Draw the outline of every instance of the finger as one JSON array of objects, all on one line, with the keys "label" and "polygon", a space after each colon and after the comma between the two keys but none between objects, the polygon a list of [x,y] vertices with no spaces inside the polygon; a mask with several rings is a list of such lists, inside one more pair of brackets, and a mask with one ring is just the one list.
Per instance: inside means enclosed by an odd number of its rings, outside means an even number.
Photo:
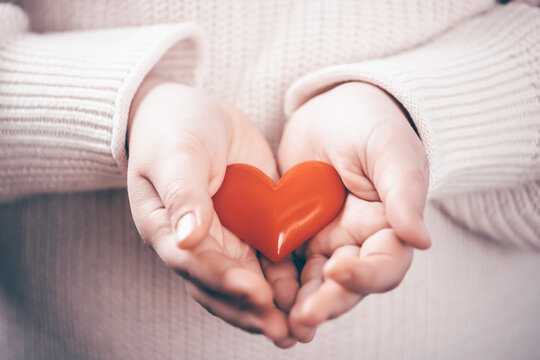
[{"label": "finger", "polygon": [[289,314],[289,322],[292,335],[301,342],[306,343],[312,340],[316,331],[316,326],[310,324],[306,322],[301,310],[304,302],[309,298],[311,294],[315,293],[322,284],[324,280],[322,272],[324,264],[328,259],[324,256],[316,254],[307,259],[301,274],[301,286],[297,294],[295,302]]},{"label": "finger", "polygon": [[365,240],[378,231],[389,226],[386,216],[383,204],[379,202],[373,202],[362,200],[351,194],[349,194],[339,215],[329,224],[313,237],[307,245],[306,252],[307,255],[318,253],[330,257],[336,249],[346,245],[361,245]]},{"label": "finger", "polygon": [[348,291],[339,284],[331,279],[326,279],[318,289],[307,297],[298,312],[298,321],[302,322],[305,326],[310,326],[315,327],[328,320],[334,319],[350,310],[363,299],[362,295]]},{"label": "finger", "polygon": [[278,347],[279,347],[283,349],[287,349],[293,347],[297,342],[297,340],[295,338],[291,337],[284,338],[286,339],[275,341],[274,344]]},{"label": "finger", "polygon": [[[128,178],[128,185],[133,194],[129,197],[134,219],[140,234],[147,243],[151,244],[158,255],[168,266],[183,276],[188,278],[204,287],[216,292],[248,298],[255,304],[267,304],[273,301],[272,289],[265,280],[260,269],[254,250],[247,246],[247,252],[251,251],[252,261],[251,267],[229,257],[213,237],[209,236],[197,248],[190,251],[183,250],[177,246],[177,239],[169,224],[169,216],[152,184],[146,178]],[[249,263],[249,255],[244,253],[243,258],[245,263]]]},{"label": "finger", "polygon": [[[264,278],[253,249],[243,243],[244,254],[233,254],[241,260],[231,259],[213,237],[207,236],[203,242],[194,249],[187,251],[178,247],[176,237],[170,226],[168,214],[152,184],[146,178],[128,178],[128,185],[133,192],[130,201],[134,219],[142,238],[153,247],[164,263],[183,276],[212,291],[241,299],[247,299],[255,304],[272,304],[273,300],[272,289]],[[225,231],[225,235],[233,235]],[[218,215],[214,215],[216,220]],[[251,256],[247,253],[251,252]]]},{"label": "finger", "polygon": [[274,307],[270,306],[265,308],[255,308],[248,304],[243,304],[236,301],[231,301],[214,293],[210,293],[201,289],[191,282],[185,282],[186,289],[194,298],[199,303],[208,311],[212,314],[219,317],[230,324],[252,333],[261,333],[274,341],[285,341],[288,337],[288,329],[287,320],[284,314]]},{"label": "finger", "polygon": [[211,291],[240,299],[244,299],[256,305],[267,306],[273,303],[273,296],[272,289],[261,274],[247,268],[242,263],[230,258],[227,254],[223,254],[217,244],[206,246],[207,242],[216,242],[209,236],[204,242],[204,246],[188,252],[166,243],[159,242],[155,249],[164,262],[185,278],[201,287]]},{"label": "finger", "polygon": [[[154,185],[169,215],[170,223],[176,233],[177,245],[184,249],[190,249],[199,244],[208,233],[214,213],[213,204],[208,190],[210,174],[208,160],[203,153],[204,149],[196,150],[188,148],[182,148],[175,154],[170,154],[169,158],[160,162],[159,166],[148,171],[148,178]],[[187,146],[187,138],[182,145]]]},{"label": "finger", "polygon": [[261,267],[261,264],[257,255],[257,251],[251,246],[240,239],[226,228],[222,228],[223,240],[222,248],[229,258],[240,264],[242,268],[248,270],[257,277],[259,284],[264,283],[265,285],[258,288],[254,288],[251,290],[260,291],[252,296],[262,297],[258,302],[270,302],[276,298],[272,290],[273,288],[272,284],[268,282]]},{"label": "finger", "polygon": [[293,305],[299,288],[299,282],[298,271],[293,261],[292,254],[278,263],[274,263],[268,259],[264,255],[260,255],[259,258],[262,268],[266,278],[274,290],[274,300],[278,308],[288,313]]},{"label": "finger", "polygon": [[151,246],[154,240],[158,238],[167,238],[171,241],[176,242],[171,228],[168,215],[166,210],[162,203],[160,198],[152,184],[145,178],[128,170],[127,185],[129,196],[129,201],[133,219],[139,233],[144,243]]},{"label": "finger", "polygon": [[334,254],[325,265],[324,270],[325,276],[335,281],[349,291],[363,296],[373,293],[382,293],[393,289],[400,283],[411,264],[413,253],[412,247],[401,242],[393,230],[385,229],[378,232],[365,241],[361,248],[345,247]]},{"label": "finger", "polygon": [[388,121],[375,129],[367,142],[366,150],[368,162],[367,167],[370,171],[370,176],[385,206],[388,220],[400,238],[407,243],[419,249],[427,249],[430,245],[430,238],[423,222],[423,213],[428,189],[429,175],[429,166],[423,145],[410,126],[406,121]]},{"label": "finger", "polygon": [[[170,226],[175,231],[179,247],[191,248],[200,242],[208,232],[213,212],[210,192],[221,182],[225,171],[227,151],[230,135],[227,123],[227,117],[221,108],[199,91],[179,84],[162,84],[151,91],[140,104],[134,118],[130,135],[130,156],[129,165],[134,176],[146,178],[154,187],[169,215]],[[156,101],[163,105],[156,108]]]}]

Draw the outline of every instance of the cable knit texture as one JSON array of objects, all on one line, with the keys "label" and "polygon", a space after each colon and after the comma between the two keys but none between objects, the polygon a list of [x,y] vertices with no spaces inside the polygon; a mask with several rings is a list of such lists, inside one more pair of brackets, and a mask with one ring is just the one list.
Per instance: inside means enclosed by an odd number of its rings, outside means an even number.
[{"label": "cable knit texture", "polygon": [[539,192],[540,161],[540,10],[523,4],[501,7],[464,22],[441,36],[435,41],[391,57],[352,64],[332,66],[307,75],[293,84],[288,94],[286,107],[289,114],[314,94],[341,82],[354,80],[374,83],[391,93],[406,109],[415,123],[427,151],[430,164],[430,197],[439,201],[448,214],[464,225],[494,239],[510,239],[510,243],[540,248],[540,204],[537,197],[528,195]]},{"label": "cable knit texture", "polygon": [[[0,3],[0,201],[0,359],[359,359],[539,359],[540,298],[540,64],[540,0],[516,1],[504,6],[490,0],[251,1],[127,0],[22,0],[19,6]],[[185,294],[181,279],[163,266],[154,254],[141,244],[131,218],[125,189],[110,190],[125,185],[125,132],[131,98],[144,76],[151,71],[179,82],[197,85],[245,110],[276,150],[287,116],[320,90],[347,81],[368,81],[385,89],[404,105],[418,129],[430,159],[431,188],[426,220],[434,242],[432,250],[418,254],[401,287],[387,294],[370,296],[346,316],[322,326],[313,343],[282,352],[260,337],[243,333],[208,314]]]},{"label": "cable knit texture", "polygon": [[[189,83],[194,83],[200,35],[194,24],[160,25],[137,28],[36,34],[13,30],[18,27],[6,20],[8,25],[0,47],[0,131],[2,135],[0,146],[0,199],[6,200],[31,193],[99,189],[125,186],[125,171],[127,164],[124,144],[131,100],[142,80],[163,55],[164,63],[156,66],[155,71],[161,74],[164,70],[175,75],[173,79]],[[22,25],[27,21],[13,5],[0,13],[0,20],[19,17]]]}]

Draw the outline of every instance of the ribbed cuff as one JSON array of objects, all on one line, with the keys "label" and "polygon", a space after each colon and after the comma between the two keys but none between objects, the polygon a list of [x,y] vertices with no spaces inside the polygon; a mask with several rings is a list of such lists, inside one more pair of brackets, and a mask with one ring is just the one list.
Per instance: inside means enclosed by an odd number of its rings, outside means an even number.
[{"label": "ribbed cuff", "polygon": [[540,10],[523,4],[513,4],[498,7],[488,13],[461,24],[438,39],[405,53],[384,59],[355,64],[333,66],[307,75],[293,84],[286,95],[286,111],[289,115],[311,97],[327,88],[349,81],[360,81],[372,83],[388,91],[407,109],[417,127],[428,154],[431,169],[430,194],[444,194],[510,186],[540,178],[540,69]]},{"label": "ribbed cuff", "polygon": [[202,55],[201,39],[198,28],[192,24],[181,24],[78,32],[35,34],[24,33],[3,42],[0,48],[0,131],[2,135],[0,146],[0,198],[5,199],[36,192],[90,190],[124,186],[127,163],[125,149],[125,137],[131,100],[144,77],[152,70],[173,80],[195,85],[200,76]]},{"label": "ribbed cuff", "polygon": [[28,18],[25,13],[20,7],[10,3],[0,3],[0,43],[12,36],[16,34],[21,33],[27,30],[29,23]]}]

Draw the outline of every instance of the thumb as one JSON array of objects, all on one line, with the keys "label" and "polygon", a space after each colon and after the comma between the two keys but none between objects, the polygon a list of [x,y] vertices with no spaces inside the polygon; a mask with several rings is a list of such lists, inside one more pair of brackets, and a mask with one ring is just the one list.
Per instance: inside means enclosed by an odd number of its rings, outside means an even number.
[{"label": "thumb", "polygon": [[187,147],[164,161],[149,174],[150,181],[154,186],[168,214],[177,244],[181,249],[189,249],[199,244],[209,232],[210,225],[214,214],[213,205],[208,189],[210,174],[207,156],[202,154],[205,150],[198,151],[184,143],[182,145]]},{"label": "thumb", "polygon": [[[227,145],[229,136],[226,117],[212,99],[200,91],[178,84],[166,83],[155,87],[141,101],[133,118],[129,137],[130,155],[128,169],[131,174],[132,184],[146,184],[138,179],[146,180],[148,186],[141,186],[149,191],[139,194],[131,193],[134,205],[149,203],[143,199],[159,198],[159,202],[152,201],[153,208],[145,210],[146,216],[135,206],[135,211],[140,227],[144,230],[154,228],[153,222],[158,223],[157,219],[148,214],[161,213],[159,223],[163,226],[163,221],[170,223],[167,230],[172,231],[179,247],[188,249],[196,245],[207,235],[214,215],[212,203],[209,192],[210,181],[220,181],[225,171]],[[165,211],[168,221],[162,216]]]},{"label": "thumb", "polygon": [[372,170],[369,175],[385,207],[388,221],[399,237],[411,246],[421,249],[427,249],[431,243],[423,221],[423,215],[429,183],[429,169],[427,157],[423,145],[408,123],[399,121],[393,122],[391,121],[374,130],[367,149],[368,169]]}]

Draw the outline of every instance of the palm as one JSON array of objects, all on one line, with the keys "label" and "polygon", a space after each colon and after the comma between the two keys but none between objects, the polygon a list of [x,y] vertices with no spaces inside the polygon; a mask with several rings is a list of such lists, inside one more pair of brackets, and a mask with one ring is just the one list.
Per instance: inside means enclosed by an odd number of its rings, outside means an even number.
[{"label": "palm", "polygon": [[273,266],[266,266],[264,275],[255,250],[222,227],[213,207],[211,198],[220,187],[228,164],[236,162],[248,163],[259,168],[272,178],[277,178],[275,160],[264,138],[247,118],[231,106],[224,104],[219,105],[200,91],[178,84],[161,82],[150,79],[140,89],[133,102],[128,130],[129,138],[128,192],[134,221],[141,236],[156,252],[167,265],[185,278],[186,288],[194,298],[213,314],[234,325],[253,332],[261,332],[281,346],[289,346],[294,343],[288,337],[288,328],[285,314],[276,307],[272,281],[266,281],[275,273]]},{"label": "palm", "polygon": [[368,294],[387,291],[396,286],[409,266],[412,259],[412,249],[400,242],[387,223],[382,203],[363,200],[349,194],[342,211],[334,221],[326,227],[307,243],[301,254],[306,261],[301,274],[302,284],[291,314],[292,331],[300,340],[307,341],[314,335],[315,327],[324,321],[334,318],[350,310]]},{"label": "palm", "polygon": [[427,190],[426,167],[427,161],[423,147],[399,108],[387,94],[370,85],[345,84],[312,99],[293,114],[285,130],[279,149],[279,164],[282,172],[302,161],[319,160],[332,164],[340,175],[349,192],[343,209],[336,219],[310,240],[299,253],[306,261],[301,274],[301,287],[289,318],[293,334],[302,341],[309,341],[314,334],[316,326],[322,322],[340,315],[354,306],[367,294],[386,291],[398,285],[412,261],[412,246],[424,248],[430,243],[420,220]]},{"label": "palm", "polygon": [[[199,267],[197,276],[182,274],[190,281],[186,283],[187,291],[200,303],[212,313],[218,313],[224,320],[248,330],[257,332],[263,330],[271,339],[276,339],[279,346],[288,347],[295,342],[283,335],[283,305],[279,310],[272,302],[269,307],[265,300],[273,297],[278,305],[291,304],[298,288],[297,281],[297,274],[291,262],[286,260],[281,264],[273,264],[265,259],[259,259],[257,251],[221,225],[216,212],[212,210],[212,218],[207,237],[188,252],[197,258],[196,262],[205,265]],[[253,124],[246,116],[230,105],[222,104],[228,115],[231,143],[227,156],[227,164],[244,163],[257,167],[276,181],[278,176],[273,155],[265,140]],[[219,189],[225,172],[225,167],[220,164],[214,164],[208,191],[212,196]],[[286,288],[272,280],[278,273],[282,279],[288,279]],[[226,306],[222,305],[224,300],[230,300]],[[264,321],[266,326],[256,326]],[[252,315],[249,310],[253,310],[257,315]]]}]

